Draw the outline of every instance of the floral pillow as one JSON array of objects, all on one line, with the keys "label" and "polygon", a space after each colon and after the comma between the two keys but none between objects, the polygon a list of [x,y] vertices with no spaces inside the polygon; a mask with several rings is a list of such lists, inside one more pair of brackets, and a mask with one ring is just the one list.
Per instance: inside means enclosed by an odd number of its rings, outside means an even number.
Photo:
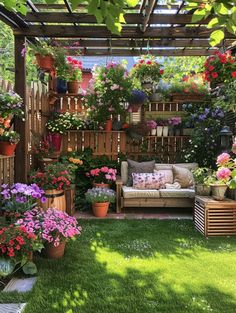
[{"label": "floral pillow", "polygon": [[138,189],[161,189],[165,188],[165,185],[164,174],[160,173],[132,173],[133,183],[133,188]]}]

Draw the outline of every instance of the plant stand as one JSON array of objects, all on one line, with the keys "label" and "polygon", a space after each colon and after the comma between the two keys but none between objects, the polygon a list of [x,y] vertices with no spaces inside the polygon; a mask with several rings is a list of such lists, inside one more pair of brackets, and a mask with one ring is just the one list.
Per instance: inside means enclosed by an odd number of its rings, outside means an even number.
[{"label": "plant stand", "polygon": [[236,201],[227,198],[222,201],[215,201],[212,197],[206,196],[196,196],[195,200],[194,213],[194,220],[195,228],[201,232],[201,233],[207,237],[210,236],[229,236],[236,235]]}]

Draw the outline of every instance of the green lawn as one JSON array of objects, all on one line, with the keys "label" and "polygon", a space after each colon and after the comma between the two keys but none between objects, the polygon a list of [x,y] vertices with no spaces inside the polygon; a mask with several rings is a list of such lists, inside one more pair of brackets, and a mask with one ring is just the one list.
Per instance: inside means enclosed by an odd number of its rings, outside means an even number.
[{"label": "green lawn", "polygon": [[236,313],[236,238],[211,238],[207,240],[194,229],[191,221],[126,220],[118,221],[114,220],[96,221],[82,221],[83,233],[77,241],[68,244],[65,257],[59,261],[47,260],[39,258],[36,260],[39,268],[38,282],[30,294],[22,295],[14,293],[10,294],[0,294],[0,302],[27,301],[28,305],[24,313],[137,313],[150,313],[163,312],[174,313],[205,312]]}]

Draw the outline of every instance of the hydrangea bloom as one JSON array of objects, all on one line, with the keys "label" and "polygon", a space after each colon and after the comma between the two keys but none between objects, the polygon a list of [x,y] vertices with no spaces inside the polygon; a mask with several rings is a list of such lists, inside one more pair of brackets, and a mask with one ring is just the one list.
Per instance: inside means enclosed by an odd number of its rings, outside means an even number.
[{"label": "hydrangea bloom", "polygon": [[216,176],[218,180],[228,181],[230,179],[231,175],[231,173],[232,173],[230,169],[223,167],[221,168],[217,171]]},{"label": "hydrangea bloom", "polygon": [[217,165],[222,166],[226,164],[228,161],[229,163],[230,157],[231,156],[227,153],[224,153],[220,154],[217,158]]}]

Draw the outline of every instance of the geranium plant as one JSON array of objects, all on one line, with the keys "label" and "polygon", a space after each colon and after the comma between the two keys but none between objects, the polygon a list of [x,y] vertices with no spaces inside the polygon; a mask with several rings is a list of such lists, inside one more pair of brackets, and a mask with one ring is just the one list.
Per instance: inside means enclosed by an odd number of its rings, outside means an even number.
[{"label": "geranium plant", "polygon": [[4,227],[0,229],[0,276],[4,277],[10,275],[14,270],[16,265],[19,263],[26,275],[27,274],[35,274],[37,271],[35,264],[29,260],[31,255],[33,251],[40,251],[43,247],[40,241],[37,236],[33,232],[28,230],[23,226],[17,226],[11,225],[8,227]]},{"label": "geranium plant", "polygon": [[141,83],[148,83],[157,84],[165,70],[162,69],[162,65],[157,62],[154,56],[150,55],[143,55],[145,56],[141,56],[140,60],[135,64],[134,65],[130,72],[131,77],[133,78],[137,78],[140,82]]},{"label": "geranium plant", "polygon": [[0,141],[5,141],[10,143],[11,145],[16,144],[20,141],[20,135],[15,131],[5,131],[1,129],[0,128],[1,133],[0,131]]},{"label": "geranium plant", "polygon": [[[5,119],[11,115],[18,116],[16,117],[23,118],[24,114],[24,112],[22,108],[23,106],[23,101],[21,97],[16,93],[13,91],[5,92],[1,91],[0,94],[0,116]],[[6,127],[4,128],[8,128],[10,127]]]},{"label": "geranium plant", "polygon": [[86,173],[87,177],[91,177],[96,183],[103,183],[108,184],[112,183],[116,181],[116,176],[117,170],[113,168],[111,168],[104,166],[104,167],[92,169],[88,172]]},{"label": "geranium plant", "polygon": [[114,191],[112,189],[104,188],[92,188],[87,191],[85,195],[86,199],[89,203],[103,203],[105,202],[114,203],[115,201],[116,196]]},{"label": "geranium plant", "polygon": [[51,190],[53,189],[62,190],[70,186],[71,185],[72,177],[69,172],[62,163],[55,163],[47,166],[46,166],[44,171],[32,171],[29,178],[31,182],[36,184],[41,188],[44,190]]},{"label": "geranium plant", "polygon": [[71,81],[81,81],[82,79],[82,62],[70,56],[69,55],[66,59],[69,66],[68,71],[68,80]]},{"label": "geranium plant", "polygon": [[186,75],[184,76],[180,79],[175,79],[175,78],[170,81],[171,85],[169,91],[169,92],[173,93],[200,94],[208,94],[209,92],[209,86],[207,82],[203,78],[202,74],[196,74],[192,75]]},{"label": "geranium plant", "polygon": [[228,51],[224,53],[217,52],[213,55],[207,58],[207,59],[204,65],[205,67],[205,80],[213,83],[220,83],[229,82],[235,79],[236,79],[236,60],[234,56],[232,56],[230,51]]},{"label": "geranium plant", "polygon": [[77,220],[73,217],[64,212],[54,209],[49,208],[45,211],[36,208],[31,210],[24,213],[24,217],[18,220],[17,224],[25,228],[28,232],[32,232],[37,235],[37,237],[41,239],[44,244],[52,244],[56,247],[62,242],[74,238],[81,233],[81,228],[78,224]]},{"label": "geranium plant", "polygon": [[1,209],[14,217],[16,213],[21,214],[30,209],[37,204],[37,200],[42,200],[40,201],[45,202],[46,198],[44,196],[44,191],[37,186],[39,185],[33,184],[28,185],[21,183],[16,183],[12,185],[5,184],[1,185],[2,206]]}]

